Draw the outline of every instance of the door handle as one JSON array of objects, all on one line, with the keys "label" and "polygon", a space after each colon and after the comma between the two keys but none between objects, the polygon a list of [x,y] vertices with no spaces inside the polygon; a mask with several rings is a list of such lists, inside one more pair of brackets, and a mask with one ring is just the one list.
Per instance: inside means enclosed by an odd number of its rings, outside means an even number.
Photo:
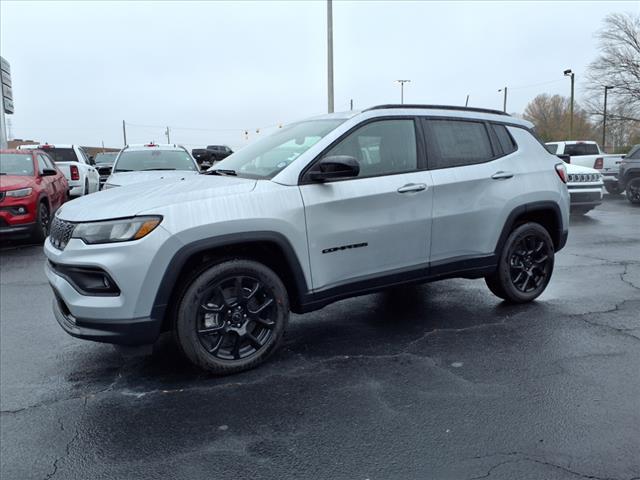
[{"label": "door handle", "polygon": [[509,179],[513,177],[515,175],[511,172],[502,171],[498,171],[491,176],[492,179],[502,180],[505,179]]},{"label": "door handle", "polygon": [[423,183],[416,184],[414,183],[409,183],[397,189],[398,194],[399,193],[413,193],[422,191],[427,189],[427,185]]}]

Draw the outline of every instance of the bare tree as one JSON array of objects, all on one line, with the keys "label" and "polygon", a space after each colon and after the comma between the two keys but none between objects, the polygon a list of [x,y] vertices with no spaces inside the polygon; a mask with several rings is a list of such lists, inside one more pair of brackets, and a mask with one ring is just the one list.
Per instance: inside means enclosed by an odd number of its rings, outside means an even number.
[{"label": "bare tree", "polygon": [[615,87],[611,93],[615,96],[617,101],[621,101],[640,107],[640,15],[632,13],[615,13],[607,16],[604,21],[604,26],[596,35],[599,41],[599,56],[591,63],[587,74],[588,90],[601,95],[605,85]]},{"label": "bare tree", "polygon": [[578,105],[574,105],[574,138],[569,138],[570,134],[570,100],[566,97],[558,95],[539,94],[526,106],[523,118],[533,123],[539,136],[545,141],[572,140],[588,140],[595,139],[595,130],[589,119],[589,115]]}]

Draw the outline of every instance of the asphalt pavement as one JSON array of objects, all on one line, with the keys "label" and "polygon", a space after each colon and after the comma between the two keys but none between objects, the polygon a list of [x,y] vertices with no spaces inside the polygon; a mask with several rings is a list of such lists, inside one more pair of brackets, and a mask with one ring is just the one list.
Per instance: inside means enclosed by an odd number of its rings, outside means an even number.
[{"label": "asphalt pavement", "polygon": [[150,357],[123,357],[110,346],[70,338],[59,328],[51,312],[52,295],[44,276],[42,246],[13,245],[0,250],[0,476],[1,480],[52,479],[371,479],[640,479],[640,211],[621,197],[605,197],[605,203],[583,218],[572,218],[568,246],[557,255],[554,275],[546,292],[534,303],[521,306],[504,305],[488,291],[482,280],[455,279],[342,301],[310,314],[292,317],[283,348],[263,366],[239,375],[217,379],[191,367],[165,338]]}]

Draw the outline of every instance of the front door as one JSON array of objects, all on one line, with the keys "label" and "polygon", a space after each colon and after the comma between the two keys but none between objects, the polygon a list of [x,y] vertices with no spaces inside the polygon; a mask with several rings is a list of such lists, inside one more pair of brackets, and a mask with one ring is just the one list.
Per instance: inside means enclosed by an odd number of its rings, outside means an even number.
[{"label": "front door", "polygon": [[300,187],[305,209],[313,289],[317,291],[387,275],[403,273],[427,268],[430,237],[430,222],[433,192],[430,172],[421,170],[425,163],[418,148],[416,124],[414,118],[394,118],[371,121],[349,132],[322,156],[347,155],[356,159],[360,166],[360,174],[354,178],[318,183],[305,183]]}]

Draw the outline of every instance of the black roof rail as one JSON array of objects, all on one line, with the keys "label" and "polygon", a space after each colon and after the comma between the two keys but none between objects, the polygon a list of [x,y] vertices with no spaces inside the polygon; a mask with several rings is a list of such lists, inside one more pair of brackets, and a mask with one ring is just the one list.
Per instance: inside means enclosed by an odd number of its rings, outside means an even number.
[{"label": "black roof rail", "polygon": [[389,109],[433,109],[444,110],[465,111],[487,113],[506,116],[511,116],[503,111],[483,108],[471,107],[444,105],[400,104],[386,104],[384,105],[377,105],[363,110],[363,112],[374,110]]}]

